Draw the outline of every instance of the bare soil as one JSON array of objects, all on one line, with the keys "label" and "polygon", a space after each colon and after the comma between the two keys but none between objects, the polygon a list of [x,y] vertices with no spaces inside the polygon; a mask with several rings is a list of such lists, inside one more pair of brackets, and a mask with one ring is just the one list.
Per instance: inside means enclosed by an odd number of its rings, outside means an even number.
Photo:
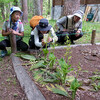
[{"label": "bare soil", "polygon": [[[70,63],[75,70],[72,72],[68,74],[76,76],[74,72],[75,72],[78,72],[78,80],[83,83],[81,87],[81,88],[78,89],[76,95],[76,99],[74,100],[100,100],[100,90],[94,91],[92,84],[100,82],[100,80],[97,80],[93,81],[89,78],[95,75],[99,75],[100,78],[100,45],[91,45],[87,46],[82,46],[72,47],[71,49],[72,53],[69,55],[72,56]],[[0,60],[0,100],[27,100],[27,99],[19,84],[19,82],[17,81],[15,73],[13,69],[10,57],[6,56],[8,57],[3,58],[1,62]],[[31,67],[28,63],[29,63],[29,61],[21,59],[20,59],[22,63],[23,68],[24,67],[31,78],[36,84],[37,86],[40,90],[46,99],[47,100],[71,100],[68,98],[67,97],[52,93],[52,92],[47,90],[46,87],[40,84],[33,79],[33,73],[29,71],[30,66]],[[60,48],[62,49],[56,49],[55,52],[56,57],[60,59],[60,58],[64,58],[64,54],[66,53],[66,49]],[[81,67],[81,70],[79,70],[78,65]],[[34,56],[36,56],[35,54]],[[67,62],[67,59],[66,60]]]},{"label": "bare soil", "polygon": [[27,100],[27,99],[23,91],[20,86],[20,85],[17,79],[16,80],[16,75],[12,66],[11,58],[8,56],[4,57],[0,62],[0,100]]},{"label": "bare soil", "polygon": [[[73,75],[76,76],[74,72],[78,73],[78,80],[83,83],[82,84],[81,89],[80,87],[77,91],[75,100],[100,100],[100,90],[98,90],[96,91],[92,85],[93,84],[100,82],[100,80],[96,80],[94,81],[89,78],[95,75],[99,75],[100,78],[100,45],[89,45],[87,46],[82,46],[72,47],[71,50],[72,53],[69,55],[72,56],[70,63],[71,64],[74,69],[75,67],[74,71],[69,74],[69,75]],[[45,86],[43,86],[37,82],[35,81],[34,81],[38,87],[44,96],[45,96],[46,100],[70,100],[70,99],[64,96],[59,95],[55,94],[50,91],[47,90]],[[64,54],[66,53],[66,49],[56,49],[55,52],[56,57],[60,59],[60,58],[64,58]],[[30,66],[24,66],[26,65],[22,66],[27,70],[27,72],[32,79],[33,81],[33,76],[32,72],[29,72],[29,70]],[[22,63],[28,63],[30,62],[21,59]],[[81,69],[79,71],[78,65]],[[67,59],[66,60],[67,62]]]}]

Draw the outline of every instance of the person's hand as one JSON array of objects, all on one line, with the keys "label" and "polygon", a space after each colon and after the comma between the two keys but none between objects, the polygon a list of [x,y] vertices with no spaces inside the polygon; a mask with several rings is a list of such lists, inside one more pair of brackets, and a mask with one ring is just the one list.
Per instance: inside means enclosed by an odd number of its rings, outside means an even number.
[{"label": "person's hand", "polygon": [[74,35],[77,37],[80,35],[78,33]]},{"label": "person's hand", "polygon": [[64,31],[64,32],[68,30],[66,29],[61,30]]},{"label": "person's hand", "polygon": [[80,30],[79,30],[75,33],[80,33]]},{"label": "person's hand", "polygon": [[42,46],[44,46],[46,44],[42,38]]},{"label": "person's hand", "polygon": [[8,31],[6,32],[9,32],[10,35],[12,33],[12,29],[10,28],[6,30]]},{"label": "person's hand", "polygon": [[79,35],[80,31],[80,30],[78,30],[75,35],[77,38],[80,34]]},{"label": "person's hand", "polygon": [[48,42],[52,42],[53,39],[50,37],[48,37]]},{"label": "person's hand", "polygon": [[14,31],[16,30],[10,29],[9,30],[9,31],[11,34],[18,35],[18,32]]},{"label": "person's hand", "polygon": [[12,34],[16,34],[16,31],[10,28],[8,31]]},{"label": "person's hand", "polygon": [[12,29],[12,34],[17,35],[18,35],[18,31],[17,33],[16,31]]}]

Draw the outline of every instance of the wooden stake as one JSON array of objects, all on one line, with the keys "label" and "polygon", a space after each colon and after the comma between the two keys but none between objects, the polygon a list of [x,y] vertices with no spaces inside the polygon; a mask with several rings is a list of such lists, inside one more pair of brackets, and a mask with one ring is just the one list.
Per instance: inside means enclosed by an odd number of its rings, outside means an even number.
[{"label": "wooden stake", "polygon": [[10,39],[11,47],[11,51],[12,53],[16,53],[17,52],[16,45],[16,35],[12,34],[10,34]]},{"label": "wooden stake", "polygon": [[91,42],[92,45],[95,44],[95,40],[96,34],[96,30],[92,30]]}]

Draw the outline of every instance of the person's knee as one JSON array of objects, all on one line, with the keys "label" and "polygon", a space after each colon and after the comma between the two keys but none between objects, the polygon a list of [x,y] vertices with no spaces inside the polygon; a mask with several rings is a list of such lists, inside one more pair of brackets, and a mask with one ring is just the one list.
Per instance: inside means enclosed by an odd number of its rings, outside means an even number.
[{"label": "person's knee", "polygon": [[29,47],[30,49],[34,49],[35,47],[34,41],[29,41]]},{"label": "person's knee", "polygon": [[28,45],[27,44],[25,45],[20,49],[23,51],[27,51],[28,49]]},{"label": "person's knee", "polygon": [[34,49],[35,47],[34,39],[34,35],[31,35],[30,39],[29,40],[29,47],[30,49]]},{"label": "person's knee", "polygon": [[84,34],[80,34],[78,38],[81,38],[83,35]]},{"label": "person's knee", "polygon": [[4,50],[5,49],[5,45],[1,42],[0,43],[0,50]]},{"label": "person's knee", "polygon": [[27,51],[28,50],[28,46],[25,42],[21,41],[18,41],[17,44],[17,48],[22,51]]},{"label": "person's knee", "polygon": [[84,34],[80,34],[80,37],[84,36],[82,35]]}]

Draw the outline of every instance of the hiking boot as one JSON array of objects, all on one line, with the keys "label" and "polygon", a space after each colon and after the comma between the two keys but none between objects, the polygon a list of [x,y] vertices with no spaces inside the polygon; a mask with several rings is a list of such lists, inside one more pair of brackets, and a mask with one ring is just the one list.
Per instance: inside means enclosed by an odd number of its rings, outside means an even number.
[{"label": "hiking boot", "polygon": [[7,55],[7,50],[2,50],[1,53],[1,57],[3,57]]}]

